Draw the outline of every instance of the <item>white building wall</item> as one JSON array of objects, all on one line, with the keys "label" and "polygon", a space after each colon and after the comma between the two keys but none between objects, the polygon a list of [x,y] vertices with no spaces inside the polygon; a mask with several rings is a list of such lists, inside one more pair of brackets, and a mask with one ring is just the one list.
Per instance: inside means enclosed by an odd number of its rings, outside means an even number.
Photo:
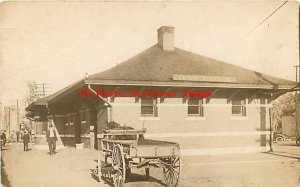
[{"label": "white building wall", "polygon": [[[212,98],[208,104],[204,104],[204,117],[189,117],[187,113],[188,104],[184,103],[182,98],[166,98],[161,104],[158,99],[158,117],[141,117],[141,101],[136,102],[135,97],[129,97],[123,98],[117,97],[112,104],[113,106],[113,120],[123,125],[126,124],[136,129],[140,129],[144,127],[148,130],[144,136],[154,139],[179,142],[181,147],[186,154],[198,154],[194,151],[199,149],[198,153],[200,154],[223,152],[248,152],[259,151],[269,149],[264,145],[268,145],[269,131],[261,131],[261,106],[266,108],[266,115],[262,116],[265,120],[266,130],[269,126],[269,118],[268,109],[269,105],[260,105],[258,99],[247,105],[247,115],[238,117],[231,114],[231,103],[227,104],[227,99],[216,99]],[[194,150],[192,153],[188,150]],[[264,140],[263,136],[267,138]]]}]

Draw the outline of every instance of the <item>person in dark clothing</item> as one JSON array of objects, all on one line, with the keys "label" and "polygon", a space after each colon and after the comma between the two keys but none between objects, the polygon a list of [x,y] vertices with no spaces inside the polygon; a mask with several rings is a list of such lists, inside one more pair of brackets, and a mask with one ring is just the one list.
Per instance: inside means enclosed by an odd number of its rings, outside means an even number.
[{"label": "person in dark clothing", "polygon": [[2,143],[1,150],[2,150],[6,143],[6,132],[5,129],[3,133],[2,131],[1,138]]},{"label": "person in dark clothing", "polygon": [[30,137],[27,131],[25,131],[23,136],[24,150],[24,151],[28,151],[28,145],[30,141]]},{"label": "person in dark clothing", "polygon": [[56,133],[52,125],[50,123],[49,128],[46,133],[46,136],[49,148],[50,155],[51,155],[55,154],[57,137]]}]

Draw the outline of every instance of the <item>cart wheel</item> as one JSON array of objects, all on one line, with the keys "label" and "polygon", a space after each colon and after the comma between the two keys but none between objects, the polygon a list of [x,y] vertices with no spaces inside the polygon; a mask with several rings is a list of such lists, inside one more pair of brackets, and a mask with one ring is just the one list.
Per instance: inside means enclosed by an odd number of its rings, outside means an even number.
[{"label": "cart wheel", "polygon": [[122,147],[118,144],[113,148],[112,153],[112,161],[113,167],[116,171],[116,172],[113,176],[113,182],[115,187],[122,187],[125,181],[125,170],[125,161],[123,152]]},{"label": "cart wheel", "polygon": [[168,187],[173,187],[177,186],[179,179],[180,171],[181,161],[180,163],[181,158],[177,156],[175,156],[170,158],[170,165],[165,165],[165,167],[163,169],[164,174],[165,182]]}]

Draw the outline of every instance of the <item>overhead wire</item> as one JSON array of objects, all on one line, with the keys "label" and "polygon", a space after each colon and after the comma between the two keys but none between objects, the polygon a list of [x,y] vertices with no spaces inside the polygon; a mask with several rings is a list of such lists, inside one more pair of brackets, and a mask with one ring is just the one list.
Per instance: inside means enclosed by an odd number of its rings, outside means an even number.
[{"label": "overhead wire", "polygon": [[241,38],[241,39],[234,43],[234,45],[235,45],[246,38],[246,37],[256,30],[257,28],[265,22],[280,9],[288,2],[288,0],[283,3],[270,14],[260,22],[252,29]]}]

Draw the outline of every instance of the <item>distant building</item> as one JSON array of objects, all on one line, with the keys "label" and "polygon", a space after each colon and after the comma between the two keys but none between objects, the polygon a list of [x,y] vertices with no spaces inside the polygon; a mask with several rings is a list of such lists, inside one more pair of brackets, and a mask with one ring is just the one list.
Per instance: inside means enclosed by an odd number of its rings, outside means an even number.
[{"label": "distant building", "polygon": [[296,86],[295,82],[274,77],[240,67],[217,60],[179,49],[174,46],[174,28],[165,26],[158,29],[158,43],[120,64],[106,71],[89,76],[52,95],[31,104],[27,109],[36,120],[38,125],[44,123],[44,131],[50,121],[54,123],[64,146],[73,146],[77,143],[83,142],[85,148],[97,148],[107,121],[115,121],[139,129],[143,127],[147,128],[146,137],[154,139],[166,140],[179,142],[182,150],[182,154],[193,155],[212,153],[239,152],[254,152],[265,151],[269,149],[268,145],[270,118],[270,103],[275,96]]}]

